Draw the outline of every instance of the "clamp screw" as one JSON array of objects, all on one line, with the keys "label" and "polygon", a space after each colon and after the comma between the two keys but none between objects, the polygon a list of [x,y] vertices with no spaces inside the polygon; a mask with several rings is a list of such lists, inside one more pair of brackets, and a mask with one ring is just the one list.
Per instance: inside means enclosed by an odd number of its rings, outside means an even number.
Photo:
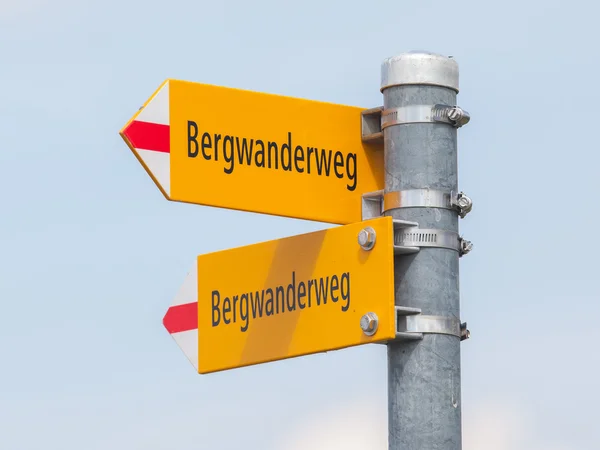
[{"label": "clamp screw", "polygon": [[453,124],[457,129],[467,124],[470,120],[470,116],[468,112],[457,106],[456,106],[448,111],[448,118]]},{"label": "clamp screw", "polygon": [[470,241],[466,240],[461,237],[460,239],[459,237],[460,243],[459,256],[461,256],[465,255],[470,252],[473,248],[473,243]]},{"label": "clamp screw", "polygon": [[462,323],[460,327],[461,331],[461,341],[465,340],[470,338],[470,332],[467,328],[467,323],[465,322],[466,323]]},{"label": "clamp screw", "polygon": [[470,197],[466,196],[462,191],[456,197],[455,203],[459,210],[459,214],[462,219],[471,211],[473,206],[473,202]]},{"label": "clamp screw", "polygon": [[360,322],[360,326],[363,331],[365,335],[370,336],[374,335],[376,333],[378,326],[378,318],[376,314],[372,312],[368,312],[361,317]]},{"label": "clamp screw", "polygon": [[374,247],[376,238],[376,233],[374,229],[370,227],[366,227],[359,232],[358,237],[358,242],[361,248],[365,250],[370,250]]}]

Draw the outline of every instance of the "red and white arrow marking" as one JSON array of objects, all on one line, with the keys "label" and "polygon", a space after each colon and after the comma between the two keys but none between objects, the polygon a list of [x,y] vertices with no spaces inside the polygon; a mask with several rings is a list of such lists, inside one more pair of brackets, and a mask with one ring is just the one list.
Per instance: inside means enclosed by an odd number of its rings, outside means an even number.
[{"label": "red and white arrow marking", "polygon": [[122,133],[129,143],[133,151],[162,191],[169,197],[170,193],[170,120],[169,97],[169,82],[167,81],[158,90],[134,119],[124,129]]},{"label": "red and white arrow marking", "polygon": [[176,296],[172,306],[168,310],[163,319],[163,324],[194,367],[198,370],[198,292],[197,269],[197,263],[195,262],[192,270],[188,273],[180,290]]}]

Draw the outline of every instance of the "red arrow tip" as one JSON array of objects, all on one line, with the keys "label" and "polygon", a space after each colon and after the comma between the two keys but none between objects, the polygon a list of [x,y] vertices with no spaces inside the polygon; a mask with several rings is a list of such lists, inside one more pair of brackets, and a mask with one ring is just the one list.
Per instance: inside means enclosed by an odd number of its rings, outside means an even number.
[{"label": "red arrow tip", "polygon": [[190,303],[178,305],[169,308],[163,319],[163,324],[164,326],[170,334],[197,329],[198,327],[198,308],[197,301],[193,303]]},{"label": "red arrow tip", "polygon": [[124,129],[123,133],[127,139],[134,148],[154,151],[168,153],[170,152],[170,127],[165,125],[139,121],[133,121]]}]

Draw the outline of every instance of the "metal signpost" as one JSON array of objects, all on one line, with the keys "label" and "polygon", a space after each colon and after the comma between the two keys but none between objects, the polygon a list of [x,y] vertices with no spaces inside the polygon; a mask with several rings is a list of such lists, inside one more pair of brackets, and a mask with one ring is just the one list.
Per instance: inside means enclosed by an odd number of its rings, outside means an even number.
[{"label": "metal signpost", "polygon": [[381,89],[385,100],[381,121],[384,135],[386,176],[383,211],[398,220],[414,222],[400,237],[403,246],[419,246],[419,252],[395,259],[396,305],[420,310],[412,329],[423,334],[421,340],[392,342],[388,346],[389,444],[392,449],[415,449],[448,450],[461,448],[460,340],[467,332],[460,322],[459,281],[459,256],[469,250],[469,243],[458,237],[458,217],[467,213],[471,206],[471,200],[457,192],[457,128],[468,121],[468,116],[462,109],[455,107],[458,88],[458,66],[453,59],[432,55],[409,54],[389,59],[383,63]]},{"label": "metal signpost", "polygon": [[465,324],[460,321],[459,260],[473,245],[458,234],[458,221],[472,209],[471,199],[457,189],[457,129],[469,122],[469,114],[456,105],[459,73],[454,59],[427,52],[410,52],[383,61],[381,77],[382,107],[365,109],[168,79],[121,131],[121,135],[167,199],[177,201],[326,222],[343,225],[325,230],[199,256],[162,322],[199,374],[203,374],[371,343],[388,345],[389,450],[461,450],[461,397],[460,342],[470,336]]}]

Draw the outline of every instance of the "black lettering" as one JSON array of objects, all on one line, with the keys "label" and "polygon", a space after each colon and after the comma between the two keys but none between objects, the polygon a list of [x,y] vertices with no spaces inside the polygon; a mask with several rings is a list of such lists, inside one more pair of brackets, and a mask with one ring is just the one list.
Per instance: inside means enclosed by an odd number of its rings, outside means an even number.
[{"label": "black lettering", "polygon": [[247,331],[249,325],[249,321],[248,294],[242,294],[240,300],[240,318],[243,324],[240,328],[242,332]]},{"label": "black lettering", "polygon": [[211,155],[206,153],[205,149],[211,149],[212,143],[211,136],[209,133],[205,132],[202,136],[201,145],[202,153],[203,157],[207,160],[211,160]]},{"label": "black lettering", "polygon": [[252,309],[252,315],[254,319],[262,317],[263,313],[264,299],[264,289],[259,297],[259,292],[257,291],[254,298],[252,297],[252,293],[250,293],[250,298]]},{"label": "black lettering", "polygon": [[242,140],[242,145],[240,149],[240,141],[238,137],[236,137],[236,141],[239,160],[239,164],[243,164],[245,154],[246,160],[247,165],[251,165],[252,159],[253,139],[250,139],[250,144],[248,149],[248,143],[245,137]]},{"label": "black lettering", "polygon": [[270,294],[270,296],[266,301],[265,310],[266,316],[270,316],[274,314],[274,307],[273,302],[274,304],[273,297],[273,290],[270,288],[266,290],[267,294]]},{"label": "black lettering", "polygon": [[[234,167],[234,145],[232,136],[226,135],[223,140],[223,155],[226,163],[230,164],[230,168],[224,167],[224,172],[228,174],[232,174]],[[228,153],[227,148],[227,144],[229,141],[230,153]]]},{"label": "black lettering", "polygon": [[272,166],[272,155],[271,150],[274,149],[275,153],[275,168],[277,169],[279,164],[278,157],[278,147],[276,142],[273,142],[269,141],[268,144],[268,167],[271,168]]},{"label": "black lettering", "polygon": [[[225,162],[229,163],[229,168],[225,167],[224,166],[223,170],[226,174],[230,174],[233,170],[234,159],[233,154],[233,137],[229,136],[225,136],[223,139],[223,158],[225,158]],[[229,142],[229,148],[231,151],[231,153],[227,154],[227,142]]]},{"label": "black lettering", "polygon": [[307,150],[307,173],[310,174],[311,172],[310,168],[311,166],[311,159],[310,157],[313,152],[315,152],[316,149],[312,147],[308,147]]},{"label": "black lettering", "polygon": [[[275,306],[276,312],[277,314],[285,312],[285,297],[284,290],[283,286],[277,286],[275,292]],[[280,308],[280,302],[281,304],[281,311]]]},{"label": "black lettering", "polygon": [[[198,128],[197,124],[193,121],[188,121],[188,157],[195,158],[198,154],[198,143],[197,139],[198,133]],[[192,150],[192,142],[194,145],[194,150]],[[194,130],[192,135],[192,129]]]},{"label": "black lettering", "polygon": [[339,280],[337,275],[333,275],[331,279],[331,298],[333,302],[337,302],[339,298],[334,292],[338,290],[339,284]]},{"label": "black lettering", "polygon": [[316,284],[315,280],[308,280],[308,305],[309,309],[311,306],[311,286],[314,285],[315,285],[315,291],[316,289]]},{"label": "black lettering", "polygon": [[236,295],[232,297],[233,307],[233,322],[235,323],[237,320],[237,302],[239,301],[239,297],[240,296]]},{"label": "black lettering", "polygon": [[215,161],[218,161],[218,145],[220,139],[221,141],[221,134],[216,134],[215,137]]},{"label": "black lettering", "polygon": [[[220,321],[220,312],[219,308],[220,300],[220,295],[219,291],[215,290],[213,291],[212,292],[212,326],[214,327],[219,325]],[[217,317],[215,320],[215,311],[217,313]],[[216,298],[216,302],[215,304],[215,300]]]},{"label": "black lettering", "polygon": [[324,286],[323,282],[323,278],[319,278],[319,286],[317,289],[317,280],[315,280],[315,293],[317,304],[318,305],[322,304],[321,303],[321,299],[323,301],[323,305],[327,303],[327,296],[328,292],[329,276],[325,279],[326,281]]},{"label": "black lettering", "polygon": [[[295,273],[293,270],[292,275],[292,281],[288,286],[286,293],[286,300],[288,311],[295,311],[296,307],[296,303],[295,282]],[[290,297],[292,300],[291,304],[290,302]],[[291,296],[290,294],[291,291]]]},{"label": "black lettering", "polygon": [[[348,179],[353,183],[346,186],[349,191],[355,191],[357,184],[357,169],[356,154],[349,153],[347,157],[346,163],[346,167]],[[353,163],[351,168],[350,161],[354,162]]]},{"label": "black lettering", "polygon": [[303,162],[304,160],[304,150],[302,146],[298,145],[295,149],[294,158],[294,162],[296,170],[299,174],[304,172],[304,168],[299,167],[298,163],[299,161]]},{"label": "black lettering", "polygon": [[219,143],[222,142],[222,157],[224,161],[223,171],[227,174],[232,174],[236,164],[254,165],[261,168],[273,168],[288,171],[311,174],[311,170],[316,169],[317,174],[329,177],[333,173],[338,179],[347,178],[347,190],[355,191],[358,183],[357,168],[357,155],[349,152],[345,157],[342,151],[315,147],[293,146],[293,139],[292,132],[287,132],[287,139],[280,144],[276,141],[265,141],[258,139],[230,135],[212,134],[204,131],[199,137],[199,128],[196,122],[188,119],[188,157],[193,158],[197,157],[201,150],[203,159],[219,161]]},{"label": "black lettering", "polygon": [[301,310],[312,307],[313,297],[316,302],[315,306],[327,305],[329,297],[332,303],[340,302],[342,311],[347,312],[351,306],[351,294],[350,273],[346,272],[339,275],[335,274],[306,281],[297,281],[295,270],[291,271],[290,283],[264,289],[259,291],[223,297],[222,304],[219,290],[213,290],[211,303],[212,313],[212,327],[218,326],[221,322],[227,325],[240,322],[240,332],[246,332],[249,328],[251,318],[258,319],[282,313],[296,311],[297,307]]},{"label": "black lettering", "polygon": [[338,171],[338,167],[343,167],[344,163],[343,156],[341,152],[337,151],[335,152],[334,161],[334,170],[336,177],[341,178],[343,178],[344,174],[339,172]]},{"label": "black lettering", "polygon": [[[324,172],[326,176],[329,176],[331,164],[331,159],[332,153],[331,151],[327,152],[325,149],[321,149],[321,159],[315,151],[317,169],[318,175],[322,175]],[[328,155],[328,159],[326,159],[326,155]]]},{"label": "black lettering", "polygon": [[[257,148],[260,144],[261,149],[256,151],[255,156],[255,163],[257,167],[265,168],[265,149],[264,142],[261,140],[256,140],[256,142]],[[260,156],[260,163],[259,160],[259,154]]]},{"label": "black lettering", "polygon": [[298,289],[298,305],[300,309],[304,309],[306,306],[306,304],[300,300],[306,296],[306,286],[304,282],[299,282]]},{"label": "black lettering", "polygon": [[[282,169],[286,171],[291,171],[292,169],[292,155],[291,150],[292,152],[291,141],[291,134],[292,133],[288,132],[288,139],[287,143],[282,144],[281,149],[281,151]],[[288,156],[288,160],[286,165],[285,158],[286,154]],[[284,151],[284,149],[286,150],[288,151]]]},{"label": "black lettering", "polygon": [[227,314],[231,312],[231,301],[229,297],[225,297],[223,301],[223,322],[228,325],[231,321],[228,317],[227,319]]},{"label": "black lettering", "polygon": [[350,304],[350,274],[351,273],[347,272],[342,274],[341,279],[341,286],[340,288],[341,292],[342,300],[346,301],[346,304],[342,306],[342,311],[345,312],[349,310]]}]

